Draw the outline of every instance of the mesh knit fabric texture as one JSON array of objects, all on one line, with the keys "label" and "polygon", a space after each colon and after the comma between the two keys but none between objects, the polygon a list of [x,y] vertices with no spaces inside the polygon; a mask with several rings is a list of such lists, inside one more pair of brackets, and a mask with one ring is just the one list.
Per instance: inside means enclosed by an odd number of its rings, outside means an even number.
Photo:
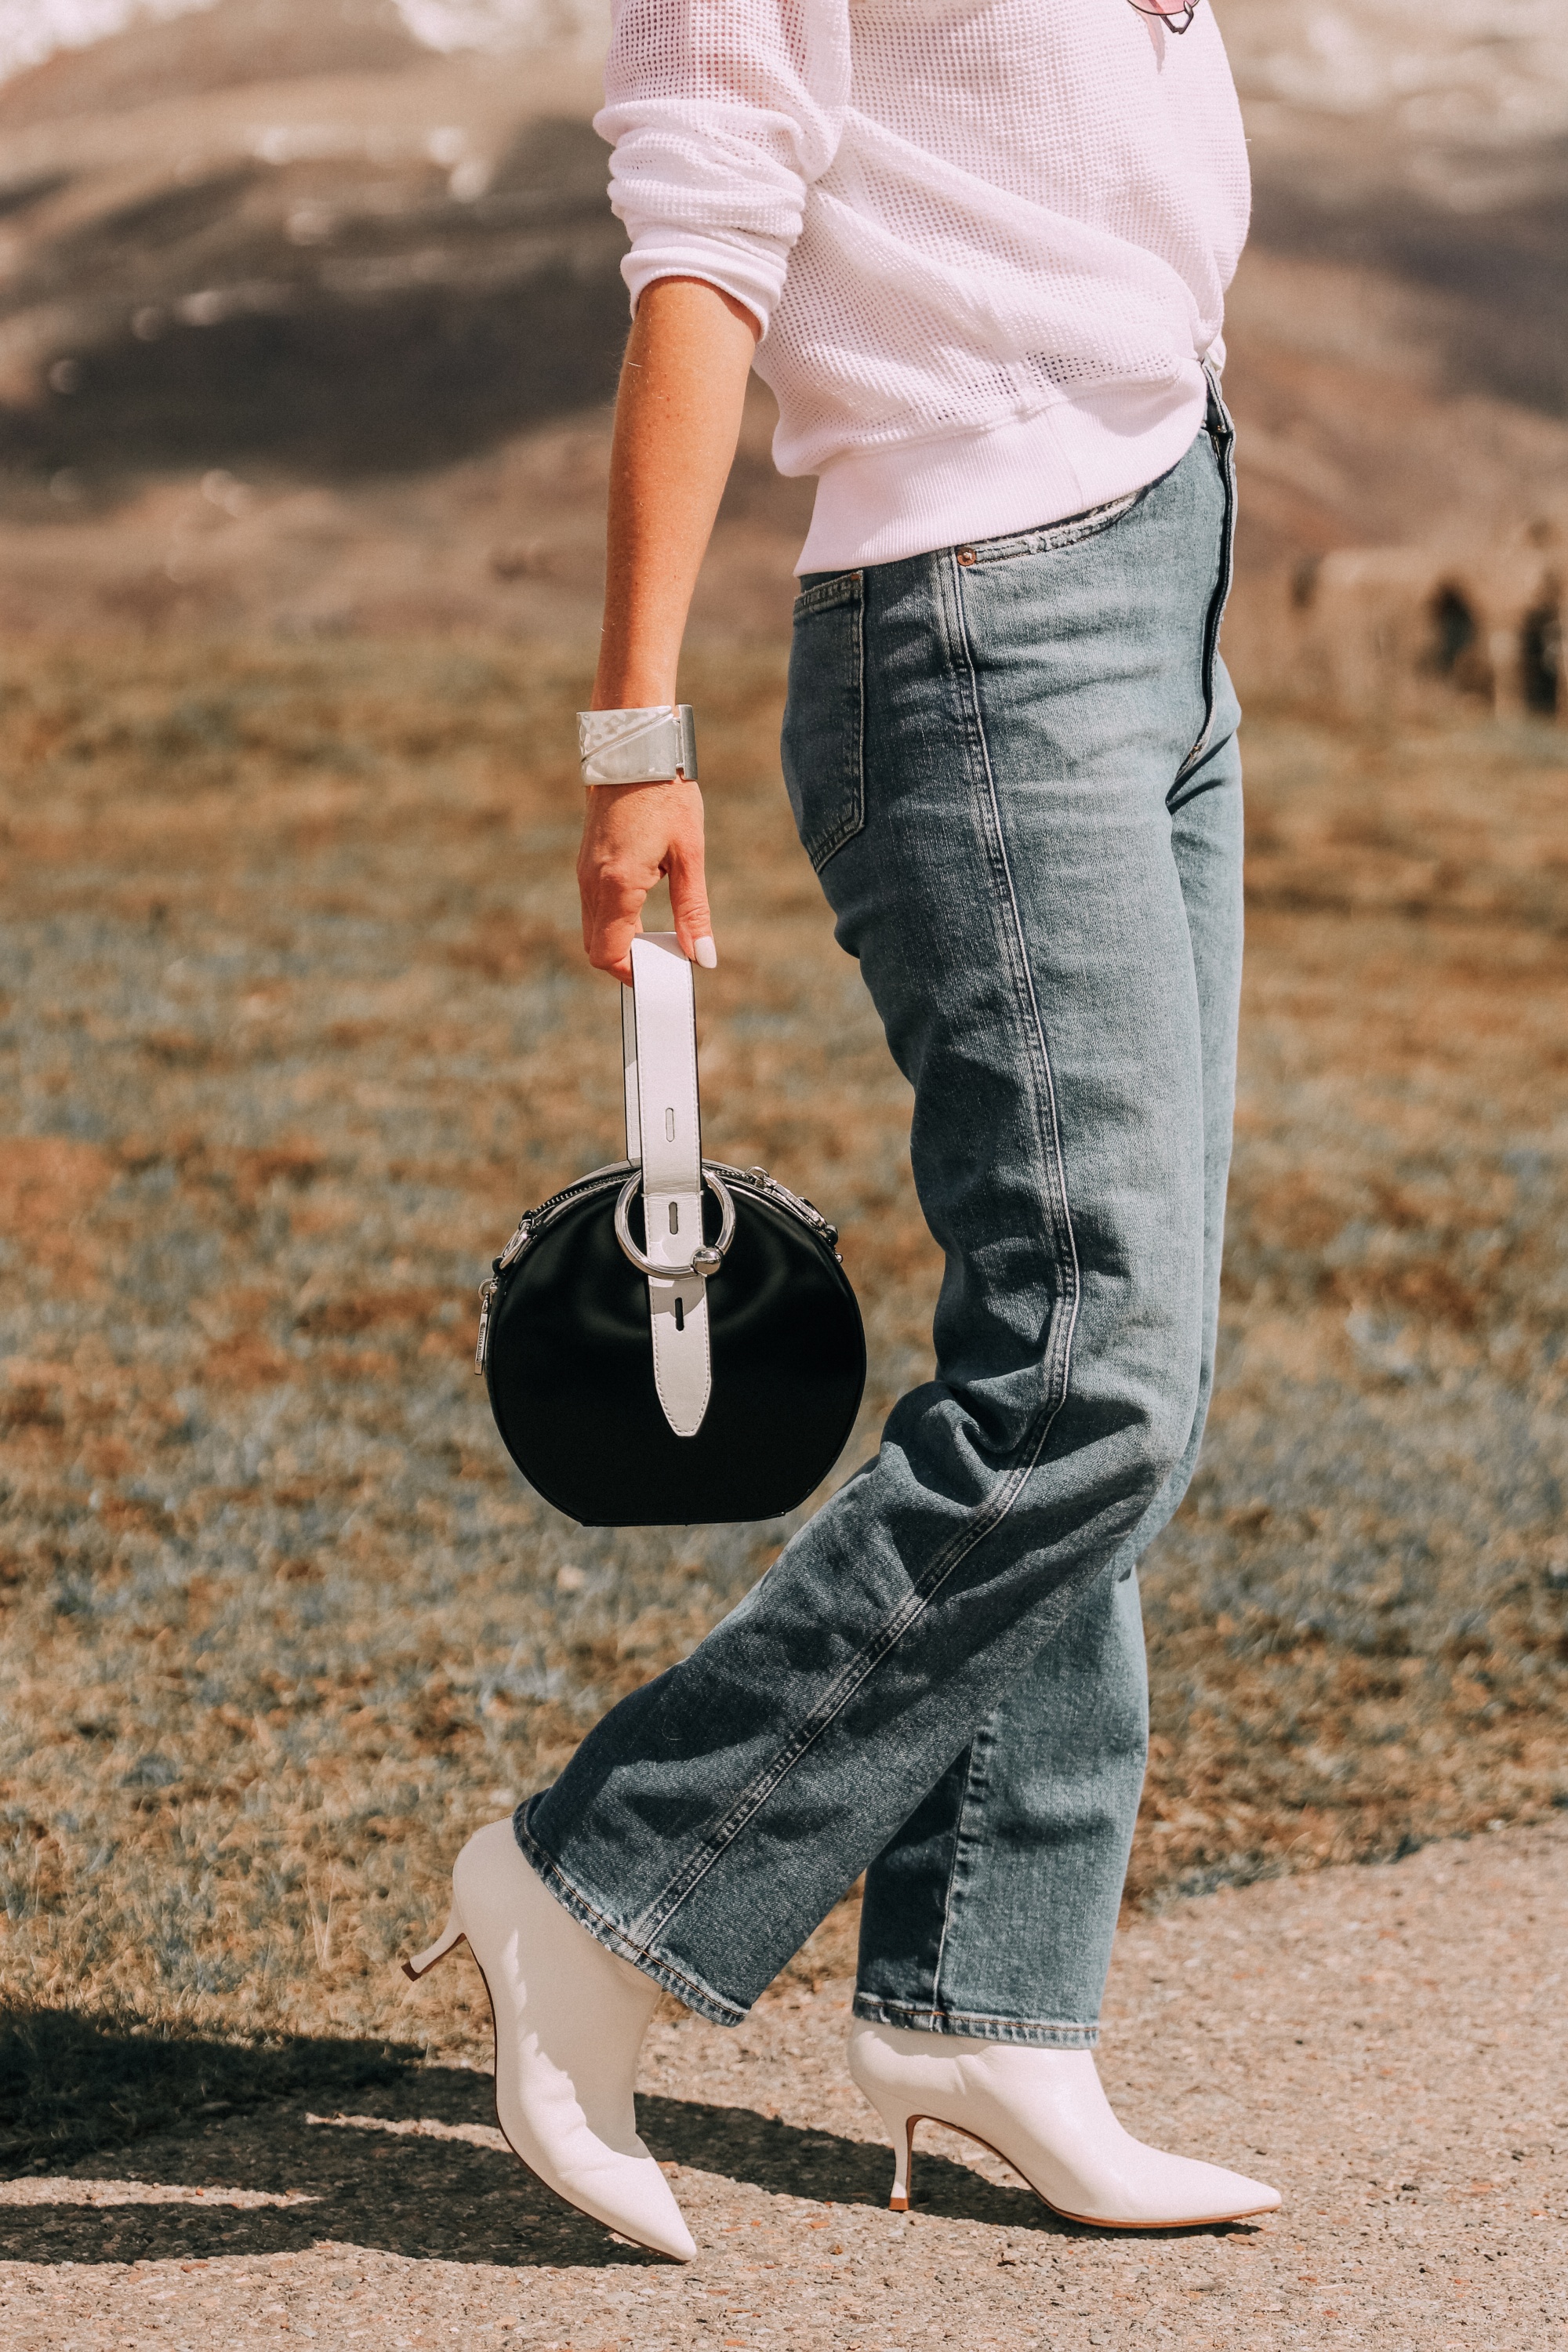
[{"label": "mesh knit fabric texture", "polygon": [[633,294],[670,274],[710,279],[749,306],[766,330],[756,364],[781,403],[775,457],[782,472],[822,477],[803,570],[838,568],[1047,522],[1138,488],[1176,462],[1203,421],[1205,358],[1219,361],[1223,298],[1246,235],[1249,181],[1239,111],[1217,24],[1205,8],[1183,37],[1117,0],[618,0],[599,131],[615,146],[611,198],[633,241],[624,269]]}]

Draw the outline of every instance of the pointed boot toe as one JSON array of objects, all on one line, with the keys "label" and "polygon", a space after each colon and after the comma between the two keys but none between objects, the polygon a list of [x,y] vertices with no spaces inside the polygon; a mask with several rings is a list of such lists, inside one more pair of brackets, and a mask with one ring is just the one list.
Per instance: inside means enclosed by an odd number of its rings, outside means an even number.
[{"label": "pointed boot toe", "polygon": [[640,2158],[622,2157],[611,2167],[596,2163],[562,2166],[559,2193],[575,2207],[619,2234],[681,2263],[695,2260],[698,2249],[667,2179],[653,2157],[645,2151]]},{"label": "pointed boot toe", "polygon": [[1163,2208],[1182,2204],[1187,2209],[1184,2218],[1191,2224],[1209,2224],[1238,2220],[1277,2210],[1281,2202],[1279,2190],[1234,2171],[1202,2161],[1170,2157],[1151,2149],[1148,2154],[1160,2159],[1162,2178],[1154,2184],[1155,2202]]},{"label": "pointed boot toe", "polygon": [[495,2107],[500,2130],[519,2159],[567,2203],[628,2239],[680,2262],[690,2261],[698,2251],[664,2175],[636,2131],[634,2088],[638,2053],[659,1996],[658,1985],[600,1945],[554,1898],[524,1859],[509,1820],[489,1824],[469,1839],[454,1865],[452,1914],[440,1938],[405,1968],[416,1977],[466,1939],[487,1987],[495,2025]]},{"label": "pointed boot toe", "polygon": [[1108,2229],[1149,2230],[1211,2226],[1235,2221],[1277,2209],[1281,2201],[1279,2190],[1221,2167],[1169,2154],[1126,2137],[1126,2147],[1069,2156],[1052,2182],[1057,2193],[1046,2200],[1061,2217]]}]

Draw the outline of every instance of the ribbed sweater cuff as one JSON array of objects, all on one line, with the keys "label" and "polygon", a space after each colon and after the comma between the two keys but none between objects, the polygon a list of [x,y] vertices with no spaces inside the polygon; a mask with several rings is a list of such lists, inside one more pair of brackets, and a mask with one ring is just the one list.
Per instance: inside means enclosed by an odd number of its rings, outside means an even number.
[{"label": "ribbed sweater cuff", "polygon": [[743,304],[752,313],[764,335],[784,279],[789,247],[761,239],[712,237],[672,229],[638,230],[632,250],[622,259],[621,273],[630,290],[633,315],[645,288],[661,278],[674,277],[700,279],[713,284]]}]

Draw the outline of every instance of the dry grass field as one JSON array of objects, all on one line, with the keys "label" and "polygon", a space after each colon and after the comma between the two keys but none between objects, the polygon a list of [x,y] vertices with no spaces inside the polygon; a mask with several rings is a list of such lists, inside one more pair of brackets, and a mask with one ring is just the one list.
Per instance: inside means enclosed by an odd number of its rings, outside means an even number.
[{"label": "dry grass field", "polygon": [[[0,1163],[0,2150],[11,2170],[285,2090],[382,2080],[422,2050],[483,2057],[467,1982],[409,1994],[393,1963],[431,1925],[454,1846],[550,1773],[606,1704],[685,1651],[775,1554],[784,1525],[621,1534],[579,1530],[535,1501],[509,1469],[470,1370],[475,1286],[521,1208],[618,1149],[615,997],[579,959],[571,869],[577,793],[564,750],[582,679],[574,656],[454,643],[278,644],[37,642],[0,691],[0,1054],[6,1103]],[[1565,1245],[1563,964],[1568,963],[1568,738],[1549,725],[1502,727],[1451,707],[1387,740],[1268,713],[1250,720],[1251,942],[1222,1371],[1209,1443],[1192,1497],[1145,1567],[1156,1738],[1131,1900],[1409,1849],[1567,1803],[1568,1555],[1563,1527]],[[777,657],[715,651],[692,667],[703,713],[721,967],[700,986],[709,1148],[807,1189],[838,1222],[868,1321],[873,1370],[853,1466],[895,1393],[923,1369],[936,1267],[908,1184],[907,1098],[793,837],[776,771]],[[806,1977],[844,1965],[850,1921],[839,1914],[795,1967]],[[563,758],[525,769],[514,747],[542,741]]]}]

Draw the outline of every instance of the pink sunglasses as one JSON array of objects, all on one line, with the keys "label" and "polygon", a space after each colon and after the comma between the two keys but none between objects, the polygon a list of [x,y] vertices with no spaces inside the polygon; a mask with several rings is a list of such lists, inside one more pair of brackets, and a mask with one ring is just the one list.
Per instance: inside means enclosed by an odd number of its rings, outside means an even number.
[{"label": "pink sunglasses", "polygon": [[1197,0],[1128,0],[1139,13],[1161,19],[1173,34],[1184,34],[1189,27],[1195,14]]}]

